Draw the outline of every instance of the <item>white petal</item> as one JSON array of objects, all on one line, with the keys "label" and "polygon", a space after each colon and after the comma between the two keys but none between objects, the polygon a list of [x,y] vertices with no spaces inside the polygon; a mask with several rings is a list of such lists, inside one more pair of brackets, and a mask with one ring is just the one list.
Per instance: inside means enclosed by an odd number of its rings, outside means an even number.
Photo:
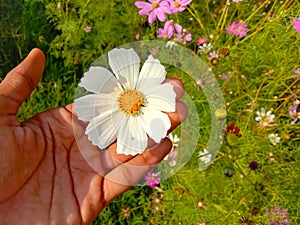
[{"label": "white petal", "polygon": [[180,140],[180,138],[176,135],[175,134],[173,141],[174,143],[178,143]]},{"label": "white petal", "polygon": [[199,152],[199,154],[200,160],[206,164],[207,164],[211,161],[212,157],[212,155],[207,149],[203,149],[203,152]]},{"label": "white petal", "polygon": [[90,94],[85,96],[84,96],[74,100],[75,104],[74,108],[75,110],[78,114],[78,118],[81,120],[85,121],[89,121],[100,114],[112,113],[111,112],[112,108],[117,106],[116,98],[114,95],[110,94]]},{"label": "white petal", "polygon": [[176,100],[176,93],[174,92],[173,85],[169,83],[165,83],[154,87],[147,90],[142,94],[144,94],[147,101],[147,104],[152,107],[161,111],[168,112],[175,112]]},{"label": "white petal", "polygon": [[89,69],[84,75],[81,79],[79,86],[82,87],[91,92],[98,93],[110,93],[115,90],[113,88],[120,87],[118,83],[118,82],[113,74],[105,68],[103,67],[90,67]]},{"label": "white petal", "polygon": [[118,118],[119,122],[122,119],[122,115],[120,111],[117,109],[113,110],[112,109],[109,113],[101,114],[90,121],[90,122],[86,129],[86,134],[88,135],[88,139],[92,141],[93,144],[98,146],[101,150],[106,148],[116,140],[117,135],[117,131],[115,125],[113,124],[118,123],[118,121],[112,121],[112,115],[115,114],[115,118]]},{"label": "white petal", "polygon": [[164,81],[166,76],[166,72],[164,67],[160,62],[158,59],[155,59],[150,55],[143,65],[143,66],[140,73],[138,82],[137,87],[137,89],[143,92],[144,91],[150,88],[160,84]]},{"label": "white petal", "polygon": [[208,154],[210,152],[208,150],[204,148],[202,152],[199,152],[199,156],[204,156]]},{"label": "white petal", "polygon": [[125,88],[135,88],[139,73],[140,63],[140,59],[136,52],[132,49],[126,49],[120,48],[122,49],[113,49],[112,51],[108,52],[109,64],[113,72],[121,83],[122,83]]},{"label": "white petal", "polygon": [[148,107],[144,108],[144,109],[141,114],[138,118],[139,122],[145,131],[146,131],[150,138],[152,138],[156,143],[160,142],[162,138],[166,137],[167,133],[171,126],[170,120],[168,116],[164,113],[154,108],[152,108],[148,106]]},{"label": "white petal", "polygon": [[259,122],[263,119],[259,116],[260,117],[256,117],[255,120]]},{"label": "white petal", "polygon": [[74,110],[77,112],[78,116],[79,119],[85,121],[89,121],[94,118],[97,114],[96,115],[95,109],[97,104],[97,100],[98,96],[95,94],[90,94],[85,96],[84,96],[74,100],[75,105],[74,106]]},{"label": "white petal", "polygon": [[127,118],[128,119],[123,121],[121,125],[118,133],[117,144],[117,153],[120,154],[131,155],[135,155],[144,152],[147,146],[148,140],[146,133],[140,125],[137,119],[137,117],[128,116]]}]

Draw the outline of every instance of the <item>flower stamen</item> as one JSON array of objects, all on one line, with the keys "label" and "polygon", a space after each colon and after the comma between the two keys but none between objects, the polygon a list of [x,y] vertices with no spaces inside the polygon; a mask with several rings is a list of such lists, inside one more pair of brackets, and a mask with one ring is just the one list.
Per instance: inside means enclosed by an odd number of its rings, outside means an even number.
[{"label": "flower stamen", "polygon": [[180,3],[176,1],[174,3],[174,7],[177,8],[181,7],[180,6]]},{"label": "flower stamen", "polygon": [[118,101],[118,105],[121,111],[128,115],[130,115],[132,116],[140,113],[140,108],[143,104],[144,103],[144,99],[142,95],[138,90],[132,89],[125,89],[120,95],[117,100]]},{"label": "flower stamen", "polygon": [[152,4],[153,8],[158,8],[159,5],[158,2],[153,2]]}]

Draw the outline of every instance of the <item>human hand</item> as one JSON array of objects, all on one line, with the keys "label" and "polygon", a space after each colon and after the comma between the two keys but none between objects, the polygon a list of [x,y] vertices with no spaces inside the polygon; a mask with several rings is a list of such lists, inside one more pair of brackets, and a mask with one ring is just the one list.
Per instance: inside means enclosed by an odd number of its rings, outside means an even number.
[{"label": "human hand", "polygon": [[[72,224],[90,224],[107,204],[145,176],[150,169],[164,158],[171,148],[171,141],[166,138],[154,149],[146,151],[142,154],[133,157],[116,154],[116,143],[112,144],[106,151],[99,152],[88,140],[84,133],[86,124],[78,120],[71,104],[42,112],[21,123],[16,116],[20,106],[36,86],[41,78],[45,64],[45,56],[40,50],[34,49],[24,61],[10,72],[0,85],[0,224]],[[176,112],[168,114],[172,125],[170,131],[180,124],[187,117],[187,108],[183,103],[177,101]],[[165,81],[172,82],[178,99],[183,96],[183,85],[176,79]],[[86,147],[83,151],[78,149],[78,144]],[[116,182],[116,177],[120,178],[123,182]]]}]

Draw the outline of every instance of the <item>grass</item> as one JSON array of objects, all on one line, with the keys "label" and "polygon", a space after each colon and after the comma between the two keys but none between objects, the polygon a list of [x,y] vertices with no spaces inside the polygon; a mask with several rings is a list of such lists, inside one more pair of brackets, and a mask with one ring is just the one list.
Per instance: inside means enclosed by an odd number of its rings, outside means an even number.
[{"label": "grass", "polygon": [[[199,120],[200,128],[196,147],[187,163],[173,176],[161,182],[158,188],[152,189],[146,186],[136,186],[112,202],[92,224],[184,224],[193,225],[208,224],[212,225],[251,224],[268,224],[269,219],[265,214],[266,210],[278,205],[282,209],[287,209],[291,224],[300,224],[300,190],[299,185],[300,179],[299,122],[292,125],[289,109],[300,97],[299,75],[292,72],[300,66],[300,36],[293,27],[291,19],[300,16],[299,0],[273,1],[257,1],[247,0],[237,3],[227,0],[207,1],[192,1],[185,11],[167,17],[179,23],[191,33],[193,37],[184,47],[198,55],[211,69],[217,79],[225,101],[228,125],[233,121],[240,130],[240,136],[226,135],[216,156],[206,170],[200,171],[198,154],[206,147],[211,133],[211,120],[214,116],[210,110],[209,100],[202,89],[195,84],[197,80],[173,66],[167,65],[168,76],[180,77],[185,85],[187,95],[197,109],[188,116],[190,120]],[[21,120],[47,109],[72,102],[79,79],[90,63],[103,53],[122,44],[135,41],[135,33],[139,34],[141,40],[157,40],[156,30],[164,24],[158,21],[151,25],[147,23],[147,18],[139,16],[133,1],[112,1],[104,0],[100,5],[94,1],[61,1],[61,8],[57,8],[57,1],[18,1],[18,18],[14,7],[2,1],[0,3],[1,10],[0,55],[0,79],[28,53],[32,47],[40,47],[47,54],[47,64],[45,73],[42,81],[32,95],[22,106],[19,113]],[[229,56],[219,57],[215,66],[208,58],[208,53],[200,54],[196,40],[204,36],[213,46],[212,51],[229,50]],[[249,29],[244,39],[228,34],[225,29],[233,22],[243,21]],[[262,126],[255,120],[256,114],[262,108],[272,111],[276,118],[269,126]],[[181,136],[178,149],[183,157],[188,149],[185,144],[184,134],[178,129],[173,132]],[[275,132],[280,138],[280,142],[274,146],[270,141],[268,135]],[[251,170],[248,164],[253,161],[258,162],[258,170]],[[186,130],[193,132],[192,121],[186,124]],[[92,31],[88,33],[83,31],[85,26],[91,26]],[[203,83],[204,87],[211,85]]]}]

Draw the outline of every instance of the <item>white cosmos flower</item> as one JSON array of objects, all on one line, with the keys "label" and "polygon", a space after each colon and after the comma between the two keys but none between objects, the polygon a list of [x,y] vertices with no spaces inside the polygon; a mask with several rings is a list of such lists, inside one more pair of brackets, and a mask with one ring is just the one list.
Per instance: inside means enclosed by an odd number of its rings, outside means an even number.
[{"label": "white cosmos flower", "polygon": [[270,125],[270,124],[274,122],[275,117],[274,113],[273,115],[271,110],[270,110],[266,113],[264,108],[261,108],[261,111],[257,111],[257,113],[256,111],[257,117],[255,117],[255,120],[259,122],[261,125],[265,127]]},{"label": "white cosmos flower", "polygon": [[208,150],[204,148],[203,151],[204,152],[199,152],[199,158],[202,162],[206,164],[210,163],[210,162],[212,159],[212,155]]},{"label": "white cosmos flower", "polygon": [[172,143],[172,150],[177,147],[178,147],[178,142],[179,144],[180,139],[175,133],[174,136],[171,132],[168,136]]},{"label": "white cosmos flower", "polygon": [[207,53],[214,47],[210,44],[212,43],[204,43],[203,45],[199,46],[199,49],[200,53]]},{"label": "white cosmos flower", "polygon": [[180,138],[175,134],[174,136],[171,132],[168,136],[172,143],[172,148],[168,155],[165,156],[164,160],[168,161],[169,165],[172,167],[176,166],[176,158],[178,154],[177,150],[175,149],[179,146],[178,144],[180,140]]},{"label": "white cosmos flower", "polygon": [[169,40],[166,44],[166,48],[170,47],[171,50],[173,46],[177,46],[177,43],[173,40]]},{"label": "white cosmos flower", "polygon": [[268,135],[270,142],[274,145],[278,144],[280,141],[280,136],[279,138],[278,134],[277,134],[272,133]]},{"label": "white cosmos flower", "polygon": [[92,143],[101,149],[105,149],[117,139],[117,154],[135,155],[143,152],[148,146],[148,136],[158,144],[167,134],[167,132],[171,125],[169,118],[164,112],[175,112],[176,96],[173,87],[170,83],[161,83],[165,80],[166,72],[164,66],[150,55],[139,72],[141,59],[133,49],[121,49],[113,49],[108,54],[108,59],[109,65],[113,73],[103,67],[92,67],[84,75],[79,85],[92,93],[75,100],[75,109],[80,120],[90,121],[85,132]]}]

